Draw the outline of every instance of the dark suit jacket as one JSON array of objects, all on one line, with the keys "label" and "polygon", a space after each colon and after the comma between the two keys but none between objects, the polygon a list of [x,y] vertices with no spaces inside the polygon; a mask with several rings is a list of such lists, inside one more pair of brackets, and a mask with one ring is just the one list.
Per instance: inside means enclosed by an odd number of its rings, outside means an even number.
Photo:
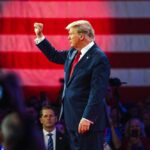
[{"label": "dark suit jacket", "polygon": [[69,141],[69,139],[64,135],[58,131],[56,133],[56,150],[70,150]]},{"label": "dark suit jacket", "polygon": [[[56,129],[56,150],[70,150],[69,139],[64,135]],[[44,137],[43,138],[44,140]]]},{"label": "dark suit jacket", "polygon": [[38,44],[39,49],[44,53],[49,60],[59,64],[64,64],[65,75],[63,96],[64,118],[66,125],[69,130],[77,131],[79,123],[82,117],[90,120],[94,122],[94,125],[91,126],[91,131],[101,131],[104,129],[106,121],[106,115],[105,111],[104,102],[103,101],[107,90],[108,80],[109,80],[110,68],[109,62],[106,56],[96,44],[93,45],[90,49],[83,57],[75,67],[74,71],[70,79],[69,78],[71,64],[75,55],[78,51],[73,48],[67,51],[57,51],[45,38],[45,40]]}]

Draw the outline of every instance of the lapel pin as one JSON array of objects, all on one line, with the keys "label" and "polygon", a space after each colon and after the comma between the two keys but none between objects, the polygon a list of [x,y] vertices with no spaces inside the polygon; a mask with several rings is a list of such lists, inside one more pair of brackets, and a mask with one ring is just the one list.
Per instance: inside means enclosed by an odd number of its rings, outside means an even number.
[{"label": "lapel pin", "polygon": [[89,56],[87,56],[86,59],[89,59]]}]

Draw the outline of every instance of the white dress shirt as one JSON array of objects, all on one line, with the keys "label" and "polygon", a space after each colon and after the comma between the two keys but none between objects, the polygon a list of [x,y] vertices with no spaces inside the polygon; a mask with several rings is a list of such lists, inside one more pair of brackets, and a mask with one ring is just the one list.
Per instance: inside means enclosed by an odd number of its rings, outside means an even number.
[{"label": "white dress shirt", "polygon": [[81,50],[81,54],[79,60],[84,56],[87,52],[94,44],[93,40],[92,42],[91,42],[83,48]]},{"label": "white dress shirt", "polygon": [[45,38],[45,36],[41,36],[43,37],[37,38],[34,40],[36,44],[38,44],[44,40]]},{"label": "white dress shirt", "polygon": [[47,150],[48,145],[48,141],[49,135],[47,134],[51,133],[52,134],[53,146],[53,150],[56,150],[56,128],[51,132],[47,132],[47,131],[43,129],[44,141],[46,149]]}]

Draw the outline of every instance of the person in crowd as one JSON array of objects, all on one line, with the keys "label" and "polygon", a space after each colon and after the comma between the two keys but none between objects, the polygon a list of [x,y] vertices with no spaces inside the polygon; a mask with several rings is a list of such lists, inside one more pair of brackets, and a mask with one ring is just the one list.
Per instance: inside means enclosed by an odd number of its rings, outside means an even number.
[{"label": "person in crowd", "polygon": [[39,95],[39,99],[40,107],[42,107],[44,105],[52,105],[52,103],[49,99],[46,93],[47,92],[41,91]]},{"label": "person in crowd", "polygon": [[144,125],[144,129],[146,136],[146,137],[150,138],[150,110],[145,110],[143,114],[143,119],[142,117]]},{"label": "person in crowd", "polygon": [[122,129],[123,131],[121,123],[119,125],[118,122],[118,117],[119,115],[119,120],[121,120],[121,113],[117,111],[117,108],[116,107],[112,107],[110,112],[111,113],[107,112],[108,123],[108,127],[105,129],[105,133],[104,140],[105,138],[104,149],[107,144],[107,148],[109,146],[111,150],[121,150],[122,142],[121,143],[122,139]]},{"label": "person in crowd", "polygon": [[42,126],[44,142],[45,142],[45,146],[47,150],[70,150],[69,140],[68,140],[66,136],[59,131],[56,127],[57,120],[57,116],[55,111],[54,108],[47,105],[43,106],[40,112],[40,121]]},{"label": "person in crowd", "polygon": [[137,118],[133,118],[129,120],[126,125],[125,134],[125,140],[124,138],[123,143],[122,150],[149,150],[150,146],[150,139],[149,139],[145,137],[144,126],[142,122]]},{"label": "person in crowd", "polygon": [[[122,82],[120,79],[115,77],[116,78],[110,78],[109,81],[109,85],[107,89],[107,93],[105,98],[107,110],[107,112],[111,113],[110,112],[111,108],[114,107],[116,108],[116,113],[117,118],[115,118],[118,123],[118,124],[126,122],[127,119],[128,121],[129,116],[127,108],[123,105],[121,96],[120,95],[120,87],[124,84],[126,84],[126,82]],[[119,117],[119,113],[122,117],[120,119]]]},{"label": "person in crowd", "polygon": [[18,114],[18,113],[13,112],[9,114],[4,118],[4,120],[2,122],[1,126],[2,140],[2,144],[5,150],[15,150],[15,149],[17,150],[20,144],[23,144],[23,127],[22,122],[19,115]]},{"label": "person in crowd", "polygon": [[43,34],[43,23],[35,23],[34,28],[36,36],[35,42],[38,47],[45,55],[49,60],[59,64],[64,64],[65,75],[64,84],[64,88],[62,96],[62,108],[61,114],[63,114],[64,119],[65,123],[69,136],[72,150],[76,150],[80,149],[85,150],[103,150],[103,131],[106,125],[106,115],[105,111],[104,100],[106,93],[109,79],[110,69],[110,65],[108,59],[102,50],[98,46],[95,42],[95,37],[94,30],[92,26],[89,21],[85,20],[79,20],[71,23],[66,27],[69,33],[68,38],[71,48],[67,51],[59,51],[54,48],[48,41]]},{"label": "person in crowd", "polygon": [[31,114],[26,111],[26,107],[24,103],[24,99],[22,89],[20,85],[19,79],[18,76],[13,73],[7,73],[9,74],[4,74],[0,75],[0,87],[1,91],[0,102],[0,108],[1,110],[5,110],[5,114],[1,122],[1,126],[0,130],[1,136],[1,143],[2,149],[7,150],[45,150],[43,138],[42,140],[42,134],[34,122],[32,122],[33,119]]}]

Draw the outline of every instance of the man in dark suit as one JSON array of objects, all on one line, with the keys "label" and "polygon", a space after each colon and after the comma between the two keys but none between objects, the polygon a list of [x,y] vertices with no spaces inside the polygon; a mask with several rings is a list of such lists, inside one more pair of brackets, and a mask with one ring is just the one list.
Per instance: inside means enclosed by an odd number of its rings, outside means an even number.
[{"label": "man in dark suit", "polygon": [[103,100],[106,94],[109,77],[110,71],[110,67],[109,62],[106,56],[94,41],[94,30],[92,26],[88,21],[84,20],[80,20],[70,23],[66,28],[69,33],[68,38],[71,48],[67,51],[57,51],[47,40],[44,36],[42,32],[43,28],[43,24],[39,23],[35,23],[34,26],[36,37],[35,41],[38,47],[46,56],[49,60],[59,64],[64,64],[65,75],[64,84],[64,89],[62,97],[63,115],[66,126],[69,136],[72,150],[103,150],[103,131],[105,127],[106,119],[105,109]]},{"label": "man in dark suit", "polygon": [[[63,134],[59,131],[57,130],[56,125],[57,120],[57,116],[53,107],[47,106],[43,106],[40,113],[40,121],[42,125],[43,132],[43,136],[46,149],[47,150],[70,150],[69,141],[68,143],[68,138]],[[49,142],[49,138],[52,138],[52,149],[50,149],[48,148]],[[51,134],[51,137],[48,136]]]}]

